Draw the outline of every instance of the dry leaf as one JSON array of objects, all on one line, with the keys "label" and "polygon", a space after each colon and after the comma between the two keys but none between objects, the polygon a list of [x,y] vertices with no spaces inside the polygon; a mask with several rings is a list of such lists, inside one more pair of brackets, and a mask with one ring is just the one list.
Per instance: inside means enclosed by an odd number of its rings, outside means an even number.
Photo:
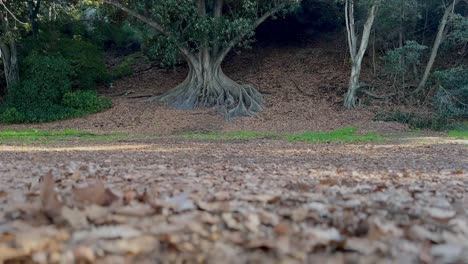
[{"label": "dry leaf", "polygon": [[141,236],[143,237],[138,237],[126,239],[122,239],[106,241],[99,241],[99,247],[105,251],[112,254],[116,254],[120,255],[131,254],[135,255],[153,252],[159,248],[159,244],[157,239],[153,237],[149,236]]},{"label": "dry leaf", "polygon": [[94,227],[89,230],[82,230],[74,233],[72,238],[74,242],[91,239],[106,239],[127,238],[131,238],[141,236],[142,232],[131,226],[125,225],[115,225],[113,226],[106,226]]},{"label": "dry leaf", "polygon": [[80,229],[88,226],[89,224],[86,216],[84,213],[77,209],[72,209],[68,207],[64,206],[63,208],[62,206],[61,214],[62,218],[66,220],[71,227],[75,229]]},{"label": "dry leaf", "polygon": [[95,183],[86,187],[78,188],[74,186],[72,190],[73,197],[75,201],[86,204],[94,204],[102,206],[109,206],[114,202],[118,200],[118,196],[113,193],[109,188],[105,188],[104,184],[101,180],[97,180]]},{"label": "dry leaf", "polygon": [[58,194],[55,190],[55,185],[54,178],[51,171],[43,177],[41,187],[40,193],[41,209],[47,216],[53,219],[60,215],[62,206],[63,205],[59,198]]},{"label": "dry leaf", "polygon": [[443,222],[446,222],[455,217],[456,213],[455,211],[448,209],[443,209],[435,207],[429,207],[431,208],[426,208],[426,212],[435,220]]}]

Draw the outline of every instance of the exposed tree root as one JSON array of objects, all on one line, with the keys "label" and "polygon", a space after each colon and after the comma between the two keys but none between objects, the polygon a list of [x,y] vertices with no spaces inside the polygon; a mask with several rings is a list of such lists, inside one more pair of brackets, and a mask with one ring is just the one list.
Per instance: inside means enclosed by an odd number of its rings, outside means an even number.
[{"label": "exposed tree root", "polygon": [[191,68],[186,79],[174,89],[163,95],[150,98],[149,101],[154,102],[163,102],[176,109],[191,110],[200,107],[215,107],[224,115],[229,118],[243,116],[253,117],[263,109],[263,97],[254,87],[246,85],[241,85],[232,80],[224,74],[218,66],[218,69],[211,71],[197,71]]}]

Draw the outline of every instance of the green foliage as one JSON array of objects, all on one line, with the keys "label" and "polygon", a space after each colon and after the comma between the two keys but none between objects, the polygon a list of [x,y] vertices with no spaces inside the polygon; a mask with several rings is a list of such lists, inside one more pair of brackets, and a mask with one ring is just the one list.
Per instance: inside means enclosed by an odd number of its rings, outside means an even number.
[{"label": "green foliage", "polygon": [[7,123],[22,123],[45,122],[80,116],[90,113],[94,113],[109,108],[111,104],[109,99],[98,97],[95,92],[72,92],[71,78],[72,74],[72,68],[66,59],[61,54],[48,56],[40,54],[34,52],[24,59],[23,79],[20,83],[12,87],[8,92],[4,102],[0,107],[0,122]]},{"label": "green foliage", "polygon": [[[173,55],[175,50],[176,45],[185,47],[193,51],[198,51],[203,47],[207,47],[211,50],[228,46],[229,43],[241,35],[245,41],[253,36],[255,25],[255,21],[263,14],[279,6],[281,11],[289,11],[298,4],[298,0],[278,1],[250,0],[232,1],[225,1],[226,9],[222,16],[218,17],[213,16],[214,1],[207,1],[207,15],[199,15],[199,7],[197,1],[187,0],[140,1],[129,1],[129,7],[155,21],[165,29],[164,37],[160,36],[161,32],[153,35],[152,39],[146,42],[146,49],[150,55],[157,57],[162,56],[165,65],[172,64],[177,61],[177,56]],[[162,50],[167,48],[170,55],[167,58]],[[250,43],[244,41],[239,44],[244,45]]]},{"label": "green foliage", "polygon": [[104,19],[96,19],[91,26],[86,27],[83,34],[90,40],[98,46],[103,48],[107,50],[112,49],[120,51],[130,51],[130,52],[138,50],[141,46],[144,36],[142,32],[138,28],[131,26],[128,22],[120,23],[115,21],[111,21]]},{"label": "green foliage", "polygon": [[266,138],[283,138],[293,142],[296,141],[313,143],[324,142],[360,142],[381,141],[385,138],[375,133],[369,133],[362,135],[355,134],[358,129],[353,127],[349,127],[329,132],[307,132],[299,134],[287,134],[273,133],[251,132],[244,131],[221,134],[204,134],[192,133],[184,134],[184,136],[192,138],[205,139],[230,140],[238,139],[239,140]]},{"label": "green foliage", "polygon": [[134,71],[133,68],[133,66],[136,62],[135,58],[131,56],[128,56],[130,57],[126,57],[121,63],[120,62],[117,66],[112,69],[112,74],[111,72],[112,78],[113,79],[119,79],[128,76],[132,75]]},{"label": "green foliage", "polygon": [[169,68],[181,63],[183,60],[182,56],[180,55],[176,40],[172,38],[167,38],[160,34],[157,34],[150,38],[145,41],[144,50],[145,53],[150,59],[155,60],[160,62],[161,67]]},{"label": "green foliage", "polygon": [[109,77],[104,60],[104,56],[101,50],[95,45],[90,42],[84,40],[79,36],[69,37],[55,30],[47,30],[40,33],[38,40],[30,38],[26,39],[23,43],[22,54],[27,57],[33,53],[49,55],[53,55],[57,54],[62,56],[68,63],[71,69],[70,76],[73,88],[86,90],[95,89],[97,85],[108,81]]},{"label": "green foliage", "polygon": [[7,124],[22,123],[24,120],[25,116],[14,107],[9,107],[11,108],[7,108],[3,113],[0,113],[0,122]]},{"label": "green foliage", "polygon": [[73,86],[79,89],[95,89],[97,84],[105,82],[109,80],[109,76],[107,72],[102,53],[96,46],[89,42],[78,39],[70,39],[66,38],[58,41],[59,48],[58,51],[68,60],[72,68],[72,73],[71,78],[73,81]]},{"label": "green foliage", "polygon": [[442,71],[436,71],[433,75],[437,88],[437,93],[434,103],[437,114],[441,117],[446,119],[459,118],[468,118],[468,69],[461,67],[451,69]]},{"label": "green foliage", "polygon": [[115,140],[129,137],[125,134],[120,133],[104,134],[94,134],[89,132],[71,129],[67,129],[59,131],[48,131],[33,129],[29,130],[11,131],[0,131],[0,142],[3,143],[11,142],[18,143],[24,143],[35,142],[44,143],[60,141],[104,141]]},{"label": "green foliage", "polygon": [[18,85],[9,90],[7,96],[6,101],[10,104],[19,107],[19,109],[26,109],[32,107],[37,107],[50,104],[58,104],[62,99],[63,94],[71,91],[72,87],[70,79],[72,72],[72,68],[66,59],[60,55],[55,55],[49,56],[36,53],[33,53],[25,58],[23,66],[23,81]]},{"label": "green foliage", "polygon": [[454,14],[451,19],[450,22],[451,30],[448,35],[447,37],[447,41],[448,45],[463,45],[468,42],[468,18],[459,14]]},{"label": "green foliage", "polygon": [[[408,72],[421,64],[421,59],[424,53],[428,47],[423,45],[418,44],[416,41],[407,41],[403,47],[387,51],[387,52],[384,58],[386,65],[385,69],[389,72],[401,77],[402,76],[408,75]],[[413,77],[418,77],[417,75]]]},{"label": "green foliage", "polygon": [[107,109],[112,106],[111,99],[104,97],[99,97],[96,92],[92,91],[79,91],[75,92],[71,92],[67,93],[63,96],[63,106],[73,109],[79,112],[86,113],[96,113]]}]

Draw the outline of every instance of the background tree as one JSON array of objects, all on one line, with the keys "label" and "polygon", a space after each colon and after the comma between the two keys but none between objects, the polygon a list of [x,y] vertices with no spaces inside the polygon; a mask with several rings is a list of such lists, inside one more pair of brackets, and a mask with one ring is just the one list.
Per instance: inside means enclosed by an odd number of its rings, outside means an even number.
[{"label": "background tree", "polygon": [[[456,7],[462,0],[451,0],[445,8],[444,14],[440,22],[436,38],[435,39],[432,50],[423,75],[417,89],[416,88],[415,93],[416,93],[424,89],[428,80],[438,53],[440,47],[447,33],[446,30],[447,25],[453,16],[455,11]],[[466,4],[468,2],[467,0],[463,0]]]},{"label": "background tree", "polygon": [[24,3],[18,1],[0,0],[0,47],[1,55],[4,71],[5,80],[8,88],[19,81],[19,68],[17,46],[17,39],[19,36],[19,27],[25,26],[27,24],[19,19]]},{"label": "background tree", "polygon": [[351,65],[351,75],[347,92],[345,96],[344,106],[349,109],[354,108],[356,104],[356,93],[360,87],[359,78],[361,73],[362,63],[365,54],[368,46],[370,34],[376,17],[377,11],[380,5],[380,0],[371,1],[368,11],[367,18],[363,28],[360,44],[358,42],[358,38],[355,17],[356,0],[345,0],[345,7],[346,29],[350,55]]},{"label": "background tree", "polygon": [[227,116],[253,116],[262,109],[262,96],[254,87],[239,84],[228,77],[223,73],[221,64],[231,50],[253,36],[255,29],[273,15],[290,10],[299,0],[276,1],[268,0],[196,0],[131,1],[125,5],[115,0],[102,0],[105,2],[119,8],[164,36],[177,47],[189,66],[189,73],[184,82],[165,95],[151,99],[155,101],[161,101],[179,109],[193,109],[197,107],[208,107],[219,106]]}]

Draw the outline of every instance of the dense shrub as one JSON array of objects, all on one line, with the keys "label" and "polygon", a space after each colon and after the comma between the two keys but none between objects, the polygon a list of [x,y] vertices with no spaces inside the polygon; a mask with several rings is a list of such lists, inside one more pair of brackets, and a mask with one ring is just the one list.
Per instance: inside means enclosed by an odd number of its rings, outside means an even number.
[{"label": "dense shrub", "polygon": [[6,99],[7,103],[16,107],[20,110],[26,108],[35,107],[52,104],[56,104],[60,103],[64,94],[71,91],[72,87],[70,79],[72,72],[72,68],[66,59],[60,55],[47,56],[36,53],[32,53],[31,55],[25,58],[23,70],[23,81],[19,84],[9,90]]},{"label": "dense shrub", "polygon": [[435,83],[437,88],[437,92],[434,103],[437,114],[442,117],[447,119],[458,118],[468,118],[468,69],[461,67],[451,69],[442,71],[438,71],[433,74]]},{"label": "dense shrub", "polygon": [[131,57],[127,57],[120,63],[115,67],[112,70],[112,75],[111,73],[112,79],[119,79],[128,76],[132,75],[134,71],[133,68],[133,66],[136,62],[135,58],[130,56]]},{"label": "dense shrub", "polygon": [[96,92],[92,91],[79,91],[75,92],[71,92],[64,95],[63,100],[63,105],[70,108],[74,109],[83,113],[95,113],[107,109],[111,107],[111,99],[104,97],[99,97]]},{"label": "dense shrub", "polygon": [[104,56],[102,51],[95,45],[88,41],[83,40],[80,36],[69,37],[61,33],[54,30],[49,30],[41,33],[38,40],[29,39],[25,39],[22,50],[22,54],[26,57],[33,53],[48,54],[59,54],[67,60],[71,68],[70,78],[74,89],[82,89],[87,90],[96,88],[98,84],[107,82],[109,78],[104,61]]},{"label": "dense shrub", "polygon": [[11,88],[8,92],[4,102],[0,107],[0,122],[5,123],[23,123],[44,122],[57,120],[81,116],[90,113],[94,113],[109,108],[111,104],[109,99],[99,97],[95,92],[87,91],[72,92],[71,77],[73,72],[72,68],[66,59],[61,55],[42,55],[37,53],[33,53],[25,58],[23,73],[24,78],[20,83]]},{"label": "dense shrub", "polygon": [[[418,44],[416,41],[407,41],[403,47],[397,48],[387,51],[384,57],[385,65],[385,70],[390,73],[394,75],[400,81],[400,85],[404,85],[407,80],[412,79],[419,79],[419,74],[417,71],[421,63],[421,60],[424,54],[428,47],[423,45]],[[409,76],[411,72],[413,76]]]},{"label": "dense shrub", "polygon": [[71,78],[73,81],[73,86],[74,88],[87,90],[96,88],[97,84],[103,83],[109,81],[109,76],[107,72],[103,54],[96,46],[89,42],[78,39],[64,39],[58,42],[60,46],[59,51],[69,62],[72,68],[72,73]]}]

